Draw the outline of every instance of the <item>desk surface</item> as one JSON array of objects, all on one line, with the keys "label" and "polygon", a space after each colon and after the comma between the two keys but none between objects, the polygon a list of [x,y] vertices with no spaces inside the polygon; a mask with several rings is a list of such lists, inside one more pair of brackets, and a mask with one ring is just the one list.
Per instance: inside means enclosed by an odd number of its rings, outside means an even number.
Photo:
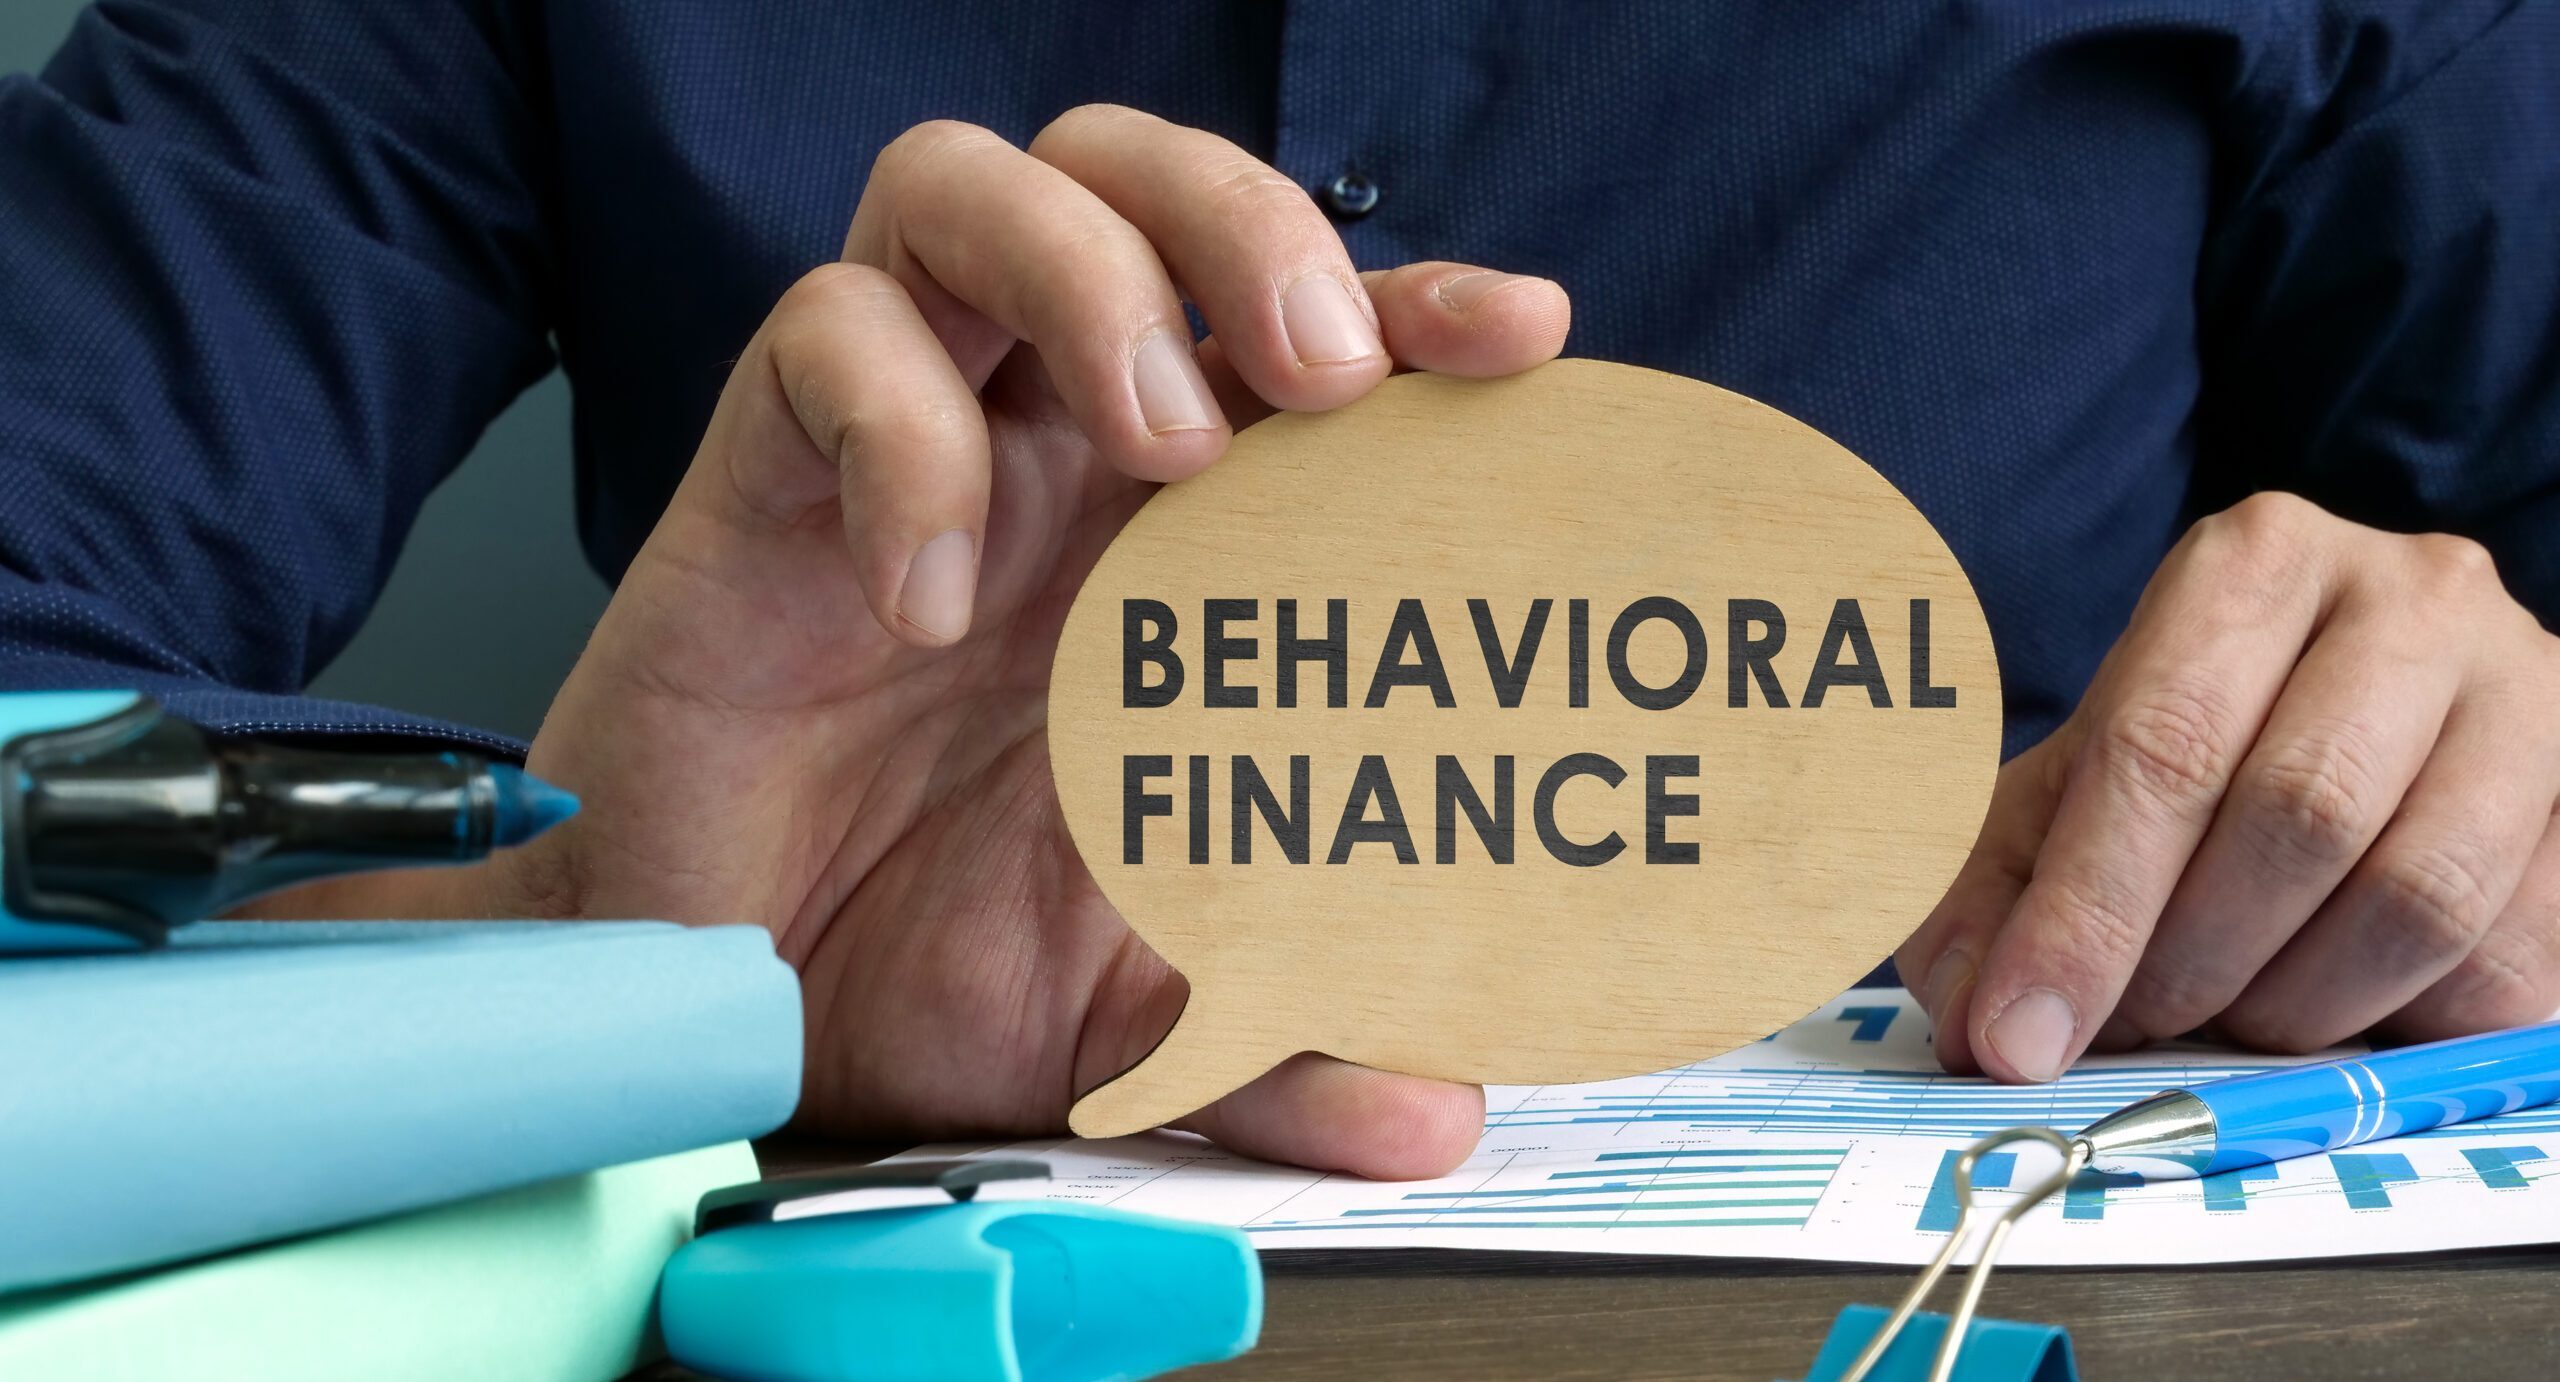
[{"label": "desk surface", "polygon": [[[1890,1303],[1909,1280],[1905,1272],[1795,1264],[1409,1251],[1332,1251],[1267,1256],[1269,1317],[1260,1349],[1205,1379],[1315,1379],[1355,1375],[1415,1379],[1669,1378],[1750,1382],[1799,1377],[1839,1308],[1854,1301]],[[1988,1313],[2068,1326],[2085,1374],[2093,1379],[2441,1378],[2475,1382],[2560,1376],[2560,1252],[2531,1251],[2319,1267],[2026,1271],[1994,1278]]]},{"label": "desk surface", "polygon": [[[1858,1300],[1888,1305],[1909,1280],[1905,1270],[1787,1263],[1418,1250],[1317,1250],[1266,1255],[1267,1313],[1261,1346],[1240,1361],[1188,1375],[1228,1382],[1365,1377],[1427,1379],[1669,1378],[1753,1382],[1799,1377],[1840,1306]],[[2468,1382],[2560,1378],[2560,1247],[2309,1265],[2100,1270],[2023,1269],[1996,1277],[1984,1307],[1989,1315],[2064,1324],[2071,1331],[2084,1374],[2094,1379],[2448,1378]],[[776,1171],[871,1158],[802,1145],[766,1149]],[[667,1367],[635,1382],[677,1382],[695,1375]]]}]

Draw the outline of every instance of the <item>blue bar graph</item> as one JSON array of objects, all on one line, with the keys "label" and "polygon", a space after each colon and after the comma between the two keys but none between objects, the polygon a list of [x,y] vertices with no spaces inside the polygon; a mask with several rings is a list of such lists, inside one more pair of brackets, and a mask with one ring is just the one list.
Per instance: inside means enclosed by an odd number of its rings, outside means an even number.
[{"label": "blue bar graph", "polygon": [[1446,1228],[1599,1229],[1738,1227],[1800,1227],[1811,1217],[1846,1155],[1846,1147],[1675,1149],[1594,1154],[1602,1168],[1548,1171],[1521,1185],[1498,1185],[1499,1171],[1467,1190],[1407,1190],[1390,1203],[1345,1207],[1319,1216],[1268,1219],[1243,1225],[1249,1232],[1270,1233],[1427,1225]]},{"label": "blue bar graph", "polygon": [[[1581,1214],[1632,1211],[1755,1209],[1809,1207],[1818,1203],[1818,1196],[1806,1197],[1750,1198],[1734,1199],[1573,1204],[1524,1204],[1437,1206],[1428,1211],[1434,1216],[1461,1214],[1534,1214],[1538,1213]],[[1347,1209],[1342,1212],[1347,1217],[1382,1216],[1411,1216],[1415,1210],[1393,1207]]]},{"label": "blue bar graph", "polygon": [[2203,1195],[2204,1208],[2210,1213],[2237,1212],[2247,1209],[2249,1194],[2246,1185],[2252,1182],[2277,1180],[2280,1174],[2279,1168],[2272,1164],[2260,1164],[2200,1178],[2197,1183]]},{"label": "blue bar graph", "polygon": [[2419,1177],[2405,1156],[2397,1154],[2331,1153],[2328,1158],[2349,1207],[2356,1209],[2390,1209],[2392,1202],[2386,1187],[2417,1181]]},{"label": "blue bar graph", "polygon": [[[2014,1086],[1914,1069],[1815,1069],[1776,1067],[1700,1067],[1668,1076],[1657,1090],[1646,1093],[1609,1091],[1536,1099],[1488,1118],[1488,1130],[1610,1125],[1649,1130],[1675,1128],[1844,1135],[1863,1133],[1940,1136],[1970,1140],[2022,1123],[2074,1129],[2139,1098],[2189,1083],[2206,1072],[2184,1064],[2161,1063],[2074,1071],[2047,1085]],[[1884,1042],[1897,1008],[1848,1007],[1835,1013],[1837,1020],[1854,1023],[1849,1040]],[[2216,1066],[2211,1075],[2247,1073],[2266,1066]]]},{"label": "blue bar graph", "polygon": [[[2161,1091],[2290,1066],[2293,1062],[2183,1042],[2089,1060],[2042,1085],[2009,1085],[1945,1072],[1930,1051],[1930,1016],[1905,995],[1868,991],[1833,1000],[1774,1038],[1679,1068],[1588,1083],[1489,1087],[1484,1137],[1461,1167],[1427,1182],[1398,1184],[1262,1164],[1169,1136],[1066,1143],[1044,1138],[981,1151],[1038,1157],[1069,1168],[1050,1191],[1056,1197],[1236,1224],[1264,1251],[1410,1245],[1908,1263],[1929,1256],[1964,1226],[1953,1172],[1971,1145],[2012,1128],[2074,1131]],[[1976,1158],[1970,1181],[1983,1217],[2019,1209],[2012,1261],[2042,1265],[2246,1261],[2550,1241],[2559,1234],[2560,1148],[2560,1105],[2332,1149],[2308,1142],[2302,1156],[2194,1180],[2082,1171],[2060,1180],[2053,1148],[2006,1144]],[[2484,1114],[2533,1092],[2505,1088],[2442,1111]],[[2025,1191],[2051,1185],[2050,1201],[2022,1206]]]},{"label": "blue bar graph", "polygon": [[[1767,1164],[1737,1165],[1689,1165],[1670,1169],[1654,1174],[1663,1175],[1697,1176],[1812,1171],[1830,1172],[1837,1163],[1825,1162],[1775,1162]],[[1645,1173],[1641,1170],[1624,1167],[1610,1167],[1600,1169],[1557,1172],[1551,1174],[1550,1179],[1616,1177]],[[1800,1156],[1805,1153],[1795,1152],[1783,1155]]]},{"label": "blue bar graph", "polygon": [[2517,1169],[2520,1163],[2547,1159],[2540,1147],[2518,1145],[2464,1148],[2462,1154],[2484,1187],[2499,1190],[2529,1188],[2532,1179]]},{"label": "blue bar graph", "polygon": [[1735,1148],[1731,1149],[1679,1149],[1632,1152],[1604,1152],[1595,1154],[1592,1160],[1607,1162],[1642,1160],[1710,1158],[1837,1157],[1843,1154],[1844,1148],[1797,1148],[1781,1149]]},{"label": "blue bar graph", "polygon": [[[1962,1153],[1962,1149],[1951,1149],[1944,1152],[1927,1194],[1916,1226],[1918,1231],[1926,1233],[1952,1232],[1958,1224],[1960,1216],[1954,1193],[1954,1168]],[[2015,1155],[2011,1153],[1986,1153],[1976,1161],[1973,1179],[1976,1189],[2004,1189],[2009,1187],[2014,1171]]]},{"label": "blue bar graph", "polygon": [[2070,1181],[2064,1190],[2064,1219],[2088,1221],[2103,1219],[2108,1193],[2114,1189],[2140,1187],[2145,1181],[2140,1175],[2083,1169]]},{"label": "blue bar graph", "polygon": [[[1758,1218],[1648,1219],[1638,1222],[1600,1224],[1514,1220],[1491,1220],[1459,1222],[1431,1221],[1434,1228],[1579,1230],[1595,1228],[1617,1229],[1802,1227],[1804,1216],[1775,1216]],[[1362,1222],[1347,1221],[1251,1223],[1241,1226],[1247,1233],[1303,1232],[1336,1231],[1411,1226],[1403,1221]]]},{"label": "blue bar graph", "polygon": [[1851,1042],[1880,1043],[1894,1019],[1900,1014],[1900,1009],[1892,1006],[1855,1006],[1843,1008],[1837,1015],[1837,1020],[1856,1023],[1850,1035]]},{"label": "blue bar graph", "polygon": [[[1493,1190],[1414,1192],[1404,1196],[1408,1200],[1516,1199],[1525,1197],[1566,1196],[1646,1191],[1673,1188],[1726,1192],[1775,1189],[1819,1191],[1828,1187],[1829,1179],[1737,1181],[1700,1183],[1683,1179],[1647,1182],[1615,1181],[1586,1186],[1537,1188],[1517,1190]],[[1578,1203],[1564,1207],[1570,1209],[1617,1207]]]}]

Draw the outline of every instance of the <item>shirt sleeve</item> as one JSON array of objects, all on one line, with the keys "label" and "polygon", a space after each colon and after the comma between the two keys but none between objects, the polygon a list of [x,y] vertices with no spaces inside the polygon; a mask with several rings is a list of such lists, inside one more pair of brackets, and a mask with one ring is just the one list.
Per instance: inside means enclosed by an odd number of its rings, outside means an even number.
[{"label": "shirt sleeve", "polygon": [[2560,6],[2533,0],[2342,0],[2266,8],[2300,26],[2260,57],[2233,120],[2240,135],[2222,153],[2226,185],[2199,286],[2206,383],[2198,411],[2199,511],[2217,509],[2256,489],[2290,489],[2356,521],[2399,531],[2448,531],[2477,538],[2492,550],[2510,590],[2551,628],[2560,628]]},{"label": "shirt sleeve", "polygon": [[350,639],[383,583],[425,496],[460,460],[490,418],[551,367],[552,271],[537,56],[505,0],[115,0],[86,12],[42,75],[0,77],[0,536],[0,689],[130,686],[220,730],[420,735],[510,750],[513,742],[448,724],[296,695]]}]

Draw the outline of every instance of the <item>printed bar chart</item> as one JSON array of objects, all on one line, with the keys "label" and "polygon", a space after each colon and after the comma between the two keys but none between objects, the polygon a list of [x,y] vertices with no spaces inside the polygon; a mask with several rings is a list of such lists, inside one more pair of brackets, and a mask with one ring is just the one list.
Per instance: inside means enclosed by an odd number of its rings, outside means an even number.
[{"label": "printed bar chart", "polygon": [[2533,1180],[2521,1167],[2524,1163],[2548,1160],[2541,1149],[2534,1146],[2465,1147],[2462,1154],[2486,1189],[2526,1189]]},{"label": "printed bar chart", "polygon": [[[1954,1231],[1960,1217],[1955,1195],[1954,1175],[1956,1164],[1962,1154],[1962,1149],[1949,1149],[1943,1154],[1917,1221],[1917,1230],[1924,1233],[1945,1233]],[[2005,1189],[2011,1185],[2016,1159],[2015,1153],[1996,1152],[1983,1154],[1977,1161],[1972,1179],[1977,1190]]]},{"label": "printed bar chart", "polygon": [[2199,1179],[2196,1184],[2203,1197],[2204,1208],[2210,1213],[2231,1213],[2246,1210],[2250,1199],[2249,1184],[2274,1181],[2279,1177],[2279,1169],[2270,1163],[2243,1168]]},{"label": "printed bar chart", "polygon": [[2390,1209],[2393,1203],[2387,1187],[2415,1182],[2419,1177],[2406,1156],[2386,1153],[2341,1153],[2330,1154],[2327,1158],[2336,1176],[2338,1185],[2348,1206],[2355,1209]]},{"label": "printed bar chart", "polygon": [[1761,1228],[1802,1226],[1829,1187],[1847,1150],[1846,1146],[1724,1149],[1713,1154],[1666,1152],[1610,1155],[1608,1168],[1542,1172],[1512,1165],[1493,1167],[1478,1188],[1409,1190],[1395,1196],[1393,1203],[1342,1208],[1325,1217],[1292,1217],[1279,1213],[1242,1224],[1250,1233],[1276,1234],[1414,1224],[1467,1229],[1645,1228]]},{"label": "printed bar chart", "polygon": [[1855,1024],[1849,1039],[1856,1042],[1877,1042],[1882,1040],[1901,1010],[1894,1005],[1844,1007],[1837,1015],[1838,1020]]},{"label": "printed bar chart", "polygon": [[[2268,1069],[2265,1064],[2203,1066],[2183,1061],[2076,1070],[2047,1086],[2004,1086],[1927,1071],[1886,1068],[1811,1071],[1752,1065],[1729,1071],[1698,1066],[1659,1077],[1665,1088],[1647,1097],[1539,1098],[1488,1120],[1492,1128],[1674,1123],[1696,1129],[1941,1135],[1969,1139],[2025,1123],[2073,1130],[2129,1102],[2203,1078]],[[1847,1039],[1864,1041],[1853,1028]]]},{"label": "printed bar chart", "polygon": [[2143,1186],[2144,1180],[2138,1175],[2085,1170],[2076,1175],[2065,1188],[2063,1212],[2066,1220],[2090,1221],[2103,1218],[2110,1193],[2116,1190]]},{"label": "printed bar chart", "polygon": [[[1914,1263],[1928,1260],[1958,1223],[1952,1166],[1969,1142],[2018,1124],[2074,1130],[2106,1112],[2164,1089],[2270,1068],[2284,1061],[2188,1045],[2089,1060],[2048,1086],[2006,1086],[1944,1074],[1931,1055],[1927,1020],[1905,994],[1856,991],[1768,1040],[1675,1071],[1581,1086],[1490,1088],[1480,1151],[1455,1174],[1424,1183],[1386,1184],[1240,1160],[1198,1139],[1172,1133],[1096,1142],[1057,1140],[922,1148],[908,1156],[1008,1156],[1048,1160],[1054,1179],[1019,1192],[1241,1226],[1265,1249],[1386,1247],[1501,1248]],[[2004,1260],[2014,1264],[2192,1263],[2419,1251],[2560,1240],[2558,1113],[2536,1109],[2193,1181],[2085,1174],[2021,1220]],[[1973,1179],[1978,1204],[2004,1209],[2059,1164],[2032,1144],[1980,1157]]]}]

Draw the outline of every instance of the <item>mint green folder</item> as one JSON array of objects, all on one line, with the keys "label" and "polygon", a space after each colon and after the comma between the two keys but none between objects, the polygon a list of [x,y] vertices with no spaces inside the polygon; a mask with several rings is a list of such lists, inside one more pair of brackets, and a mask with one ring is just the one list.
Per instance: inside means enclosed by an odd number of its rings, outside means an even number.
[{"label": "mint green folder", "polygon": [[690,1232],[696,1201],[709,1190],[757,1178],[757,1164],[747,1144],[735,1143],[635,1163],[147,1273],[0,1299],[0,1377],[15,1382],[170,1382],[611,1382],[655,1355],[654,1297],[661,1268]]}]

